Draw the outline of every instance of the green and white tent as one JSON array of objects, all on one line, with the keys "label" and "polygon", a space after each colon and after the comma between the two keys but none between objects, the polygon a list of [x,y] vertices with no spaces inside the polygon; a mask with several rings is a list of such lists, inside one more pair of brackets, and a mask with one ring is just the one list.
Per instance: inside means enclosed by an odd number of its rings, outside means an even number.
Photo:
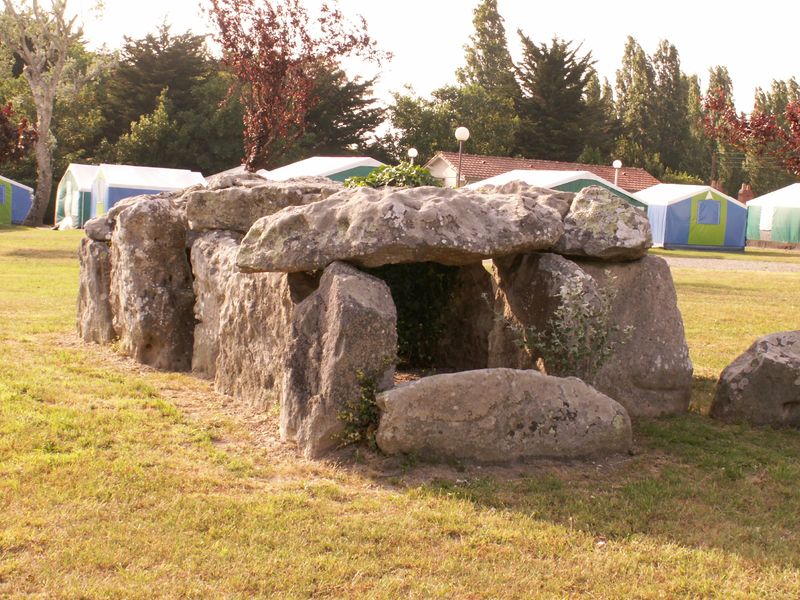
[{"label": "green and white tent", "polygon": [[290,178],[316,176],[327,177],[336,181],[342,181],[352,176],[366,176],[374,169],[384,164],[369,157],[324,157],[318,156],[306,159],[269,171],[262,169],[256,173],[270,180],[284,181]]},{"label": "green and white tent", "polygon": [[57,188],[54,223],[60,229],[82,228],[91,215],[92,205],[92,188],[99,167],[90,165],[71,163],[66,170]]},{"label": "green and white tent", "polygon": [[645,210],[646,205],[631,194],[599,176],[588,171],[529,170],[513,170],[487,179],[469,184],[465,188],[477,190],[486,185],[501,185],[516,181],[520,181],[532,186],[561,191],[578,192],[587,187],[594,186],[603,187],[635,207]]},{"label": "green and white tent", "polygon": [[800,183],[796,183],[757,198],[747,203],[748,212],[747,229],[747,240],[757,242],[771,242],[800,244]]}]

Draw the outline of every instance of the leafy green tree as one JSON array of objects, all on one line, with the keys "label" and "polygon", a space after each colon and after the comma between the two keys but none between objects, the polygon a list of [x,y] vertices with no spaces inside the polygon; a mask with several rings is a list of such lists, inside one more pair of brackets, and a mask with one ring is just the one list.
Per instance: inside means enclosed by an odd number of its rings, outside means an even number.
[{"label": "leafy green tree", "polygon": [[689,127],[689,136],[680,165],[680,169],[698,178],[704,182],[710,181],[711,175],[712,140],[707,136],[704,125],[704,114],[702,93],[699,79],[695,74],[687,78],[687,116]]},{"label": "leafy green tree", "polygon": [[112,143],[143,115],[152,113],[156,108],[160,95],[164,89],[168,89],[168,98],[175,112],[184,112],[194,109],[192,90],[207,78],[210,71],[214,69],[205,47],[205,36],[188,33],[173,35],[169,24],[164,23],[156,31],[138,40],[125,36],[117,66],[104,78],[103,87],[107,96],[102,102],[103,112],[107,125],[103,135]]},{"label": "leafy green tree", "polygon": [[626,42],[621,65],[616,74],[616,105],[620,131],[615,151],[615,157],[632,166],[646,167],[660,171],[664,169],[660,165],[660,158],[657,154],[657,141],[654,135],[653,100],[652,92],[655,82],[655,73],[650,59],[635,39],[629,35]]},{"label": "leafy green tree", "polygon": [[554,37],[550,44],[536,44],[519,30],[523,53],[523,58],[517,69],[522,95],[519,105],[520,125],[516,150],[526,156],[555,160],[574,161],[586,145],[595,142],[589,134],[594,116],[589,110],[587,104],[587,89],[594,74],[591,52],[580,55],[581,46],[573,48],[571,43]]},{"label": "leafy green tree", "polygon": [[314,95],[317,100],[314,106],[307,113],[302,135],[283,152],[282,162],[287,163],[314,155],[337,155],[360,154],[366,153],[370,142],[369,136],[385,119],[385,109],[379,106],[373,95],[373,86],[376,79],[364,80],[358,77],[351,80],[337,64],[326,63],[317,67],[314,76]]},{"label": "leafy green tree", "polygon": [[585,127],[583,132],[584,148],[577,161],[582,163],[595,164],[603,164],[610,163],[613,159],[613,151],[614,141],[618,127],[612,88],[606,78],[601,86],[598,75],[594,71],[588,79],[584,95],[586,107]]},{"label": "leafy green tree", "polygon": [[681,70],[677,48],[666,40],[662,40],[652,58],[654,85],[652,89],[652,133],[656,150],[666,168],[675,171],[682,167],[682,160],[690,142],[689,107],[688,99],[689,83]]},{"label": "leafy green tree", "polygon": [[[714,138],[711,144],[711,180],[719,182],[725,192],[735,196],[743,183],[747,178],[743,168],[746,154],[721,138]],[[726,105],[732,108],[734,106],[733,85],[728,69],[723,66],[714,66],[709,71],[709,82],[706,97],[724,96]],[[722,117],[712,116],[711,119]]]},{"label": "leafy green tree", "polygon": [[519,97],[519,87],[515,78],[515,68],[508,50],[504,22],[498,11],[497,0],[482,0],[475,9],[473,15],[474,32],[470,38],[470,44],[465,47],[465,66],[457,70],[458,82],[463,86],[475,85],[495,94],[502,99],[515,99]]}]

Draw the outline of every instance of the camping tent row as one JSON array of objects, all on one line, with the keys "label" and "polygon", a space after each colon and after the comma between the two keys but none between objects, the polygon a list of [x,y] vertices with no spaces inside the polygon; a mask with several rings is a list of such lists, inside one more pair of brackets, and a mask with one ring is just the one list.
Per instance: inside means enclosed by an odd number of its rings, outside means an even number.
[{"label": "camping tent row", "polygon": [[748,241],[760,242],[772,242],[800,244],[800,183],[796,183],[762,196],[748,202],[747,235]]},{"label": "camping tent row", "polygon": [[526,170],[513,170],[490,178],[467,185],[466,189],[478,190],[486,185],[494,185],[498,186],[515,181],[520,181],[532,186],[561,191],[578,192],[588,186],[599,186],[605,188],[635,207],[644,209],[646,205],[634,196],[599,176],[587,171]]},{"label": "camping tent row", "polygon": [[0,175],[0,225],[21,224],[25,219],[32,205],[32,200],[33,190],[29,187]]},{"label": "camping tent row", "polygon": [[[99,166],[73,164],[69,165],[58,187],[55,214],[55,222],[63,229],[83,226],[87,220],[103,214],[122,199],[132,196],[178,190],[198,184],[205,184],[205,180],[200,173],[186,170],[103,164]],[[341,182],[350,176],[365,175],[383,164],[369,157],[313,157],[270,171],[262,170],[257,173],[267,179],[282,181],[295,177],[322,176]],[[246,172],[243,166],[239,166],[219,174],[235,175]]]},{"label": "camping tent row", "polygon": [[671,184],[658,184],[636,193],[636,197],[647,205],[647,213],[651,226],[654,246],[670,248],[688,248],[744,249],[747,223],[747,209],[745,205],[709,186],[701,185]]},{"label": "camping tent row", "polygon": [[198,184],[205,185],[205,180],[200,173],[187,170],[121,165],[102,164],[98,166],[82,165],[73,163],[69,165],[59,184],[57,191],[55,213],[55,222],[61,229],[80,228],[91,218],[102,215],[122,199],[138,195],[180,190]]}]

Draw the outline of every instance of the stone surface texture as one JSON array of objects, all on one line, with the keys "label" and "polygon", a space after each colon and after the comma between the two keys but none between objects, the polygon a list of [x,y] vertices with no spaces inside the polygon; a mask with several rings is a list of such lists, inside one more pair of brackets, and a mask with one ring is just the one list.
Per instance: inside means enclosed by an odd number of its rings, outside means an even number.
[{"label": "stone surface texture", "polygon": [[591,380],[592,385],[624,406],[632,418],[679,414],[687,411],[690,398],[693,368],[689,357],[682,318],[677,306],[677,298],[669,267],[663,259],[653,256],[625,263],[602,263],[587,260],[573,261],[554,254],[534,254],[495,261],[495,281],[498,289],[496,311],[504,315],[504,321],[496,324],[490,337],[489,366],[497,367],[531,368],[536,360],[514,342],[521,335],[509,327],[544,329],[562,300],[558,290],[567,278],[579,281],[588,298],[600,293],[613,298],[610,322],[619,330],[609,338],[615,349]]},{"label": "stone surface texture", "polygon": [[220,315],[229,281],[237,271],[235,261],[242,235],[234,232],[214,231],[203,233],[191,246],[191,264],[194,277],[193,286],[195,297],[194,314],[196,322],[194,333],[192,360],[192,371],[200,376],[213,378],[216,371],[216,361],[219,350]]},{"label": "stone surface texture", "polygon": [[711,417],[727,421],[742,421],[757,425],[800,427],[800,330],[769,334],[758,339],[747,350],[724,369],[719,379],[711,409]]},{"label": "stone surface texture", "polygon": [[301,274],[290,275],[271,273],[247,274],[234,272],[227,282],[220,312],[219,349],[216,362],[215,391],[246,400],[254,407],[264,410],[277,406],[283,389],[286,354],[292,315],[296,304],[312,292],[316,285],[314,278]]},{"label": "stone surface texture", "polygon": [[318,289],[297,306],[293,315],[287,361],[286,381],[281,404],[280,426],[282,438],[295,441],[305,456],[311,458],[319,456],[338,445],[344,428],[340,413],[349,405],[360,400],[363,377],[373,381],[379,391],[392,386],[397,339],[395,307],[388,287],[383,281],[344,263],[334,262],[323,272]]},{"label": "stone surface texture", "polygon": [[190,370],[194,327],[192,275],[186,252],[186,223],[183,211],[173,200],[162,198],[132,204],[119,212],[112,239],[111,305],[113,313],[114,330],[118,333],[123,351],[138,361],[160,369],[183,371]]},{"label": "stone surface texture", "polygon": [[552,250],[557,253],[568,255],[590,257],[606,260],[633,260],[643,257],[652,245],[652,237],[651,228],[645,212],[634,207],[624,200],[604,188],[597,186],[592,186],[583,189],[574,197],[569,212],[564,219],[565,233]]},{"label": "stone surface texture", "polygon": [[424,459],[441,460],[467,460],[486,463],[505,463],[540,458],[577,458],[627,452],[631,445],[631,424],[625,409],[618,403],[575,378],[554,378],[531,370],[488,369],[427,377],[379,394],[377,401],[382,414],[377,434],[377,444],[386,454],[412,453]]},{"label": "stone surface texture", "polygon": [[221,187],[225,184],[238,182],[243,176],[236,176],[214,182],[214,188],[199,190],[187,194],[187,215],[190,227],[196,230],[224,229],[246,233],[257,219],[270,215],[286,207],[312,203],[326,198],[343,189],[341,184],[326,178],[316,177],[291,179],[284,181],[269,181],[256,175],[258,179],[246,178],[243,185]]},{"label": "stone surface texture", "polygon": [[80,275],[77,311],[78,334],[84,341],[105,344],[112,342],[116,337],[113,325],[113,319],[110,302],[111,272],[111,253],[108,243],[87,238],[82,238],[79,248]]},{"label": "stone surface texture", "polygon": [[561,215],[562,219],[568,214],[575,194],[571,192],[563,192],[532,186],[522,181],[514,181],[499,185],[487,185],[480,187],[477,191],[484,193],[504,194],[515,195],[528,195],[540,203],[555,209]]},{"label": "stone surface texture", "polygon": [[345,189],[323,201],[301,206],[290,207],[257,221],[243,240],[237,263],[243,271],[313,271],[323,268],[335,260],[342,260],[366,267],[375,267],[387,264],[431,261],[454,266],[472,264],[489,257],[534,251],[551,247],[564,233],[560,213],[544,204],[547,196],[487,194],[443,188],[420,187],[407,189],[379,189],[363,188]]}]

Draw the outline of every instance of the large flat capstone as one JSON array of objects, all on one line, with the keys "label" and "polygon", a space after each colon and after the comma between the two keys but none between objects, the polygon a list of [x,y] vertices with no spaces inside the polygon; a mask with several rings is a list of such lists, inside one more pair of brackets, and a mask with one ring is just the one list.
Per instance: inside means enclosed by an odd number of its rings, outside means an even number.
[{"label": "large flat capstone", "polygon": [[302,206],[289,207],[255,222],[243,241],[236,264],[244,271],[312,271],[321,269],[338,259],[368,268],[389,264],[428,261],[457,266],[475,263],[485,258],[532,251],[551,247],[562,235],[564,230],[560,212],[546,205],[548,193],[493,194],[429,187],[406,189],[345,189],[325,200]]},{"label": "large flat capstone", "polygon": [[618,403],[575,378],[555,378],[531,370],[485,369],[429,377],[383,392],[376,397],[382,413],[376,443],[386,454],[413,453],[425,459],[442,460],[467,460],[489,463],[504,463],[537,458],[573,458],[628,452],[631,444],[631,424],[625,409]]}]

